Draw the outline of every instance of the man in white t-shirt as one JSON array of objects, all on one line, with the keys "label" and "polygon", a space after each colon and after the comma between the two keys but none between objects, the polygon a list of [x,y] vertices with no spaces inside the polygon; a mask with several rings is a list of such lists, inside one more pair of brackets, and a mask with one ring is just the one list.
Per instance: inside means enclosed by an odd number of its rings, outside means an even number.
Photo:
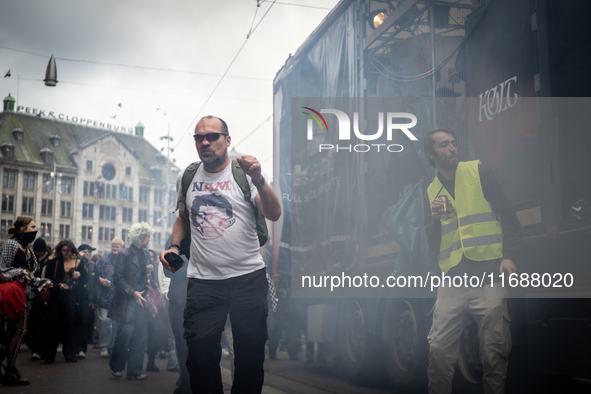
[{"label": "man in white t-shirt", "polygon": [[[229,312],[235,343],[235,376],[233,384],[233,392],[261,393],[264,377],[263,363],[265,358],[264,349],[267,338],[267,285],[265,264],[259,252],[259,243],[256,228],[256,217],[252,206],[246,199],[232,172],[232,162],[227,153],[231,140],[226,123],[217,117],[207,116],[198,121],[194,136],[197,151],[202,162],[195,173],[187,191],[185,201],[179,204],[179,214],[173,228],[171,247],[159,256],[164,268],[170,270],[170,266],[164,257],[167,252],[179,253],[181,241],[190,234],[191,238],[191,255],[187,273],[189,280],[184,326],[188,349],[187,365],[190,375],[192,392],[223,394],[223,389],[219,364],[221,356],[220,340],[226,318]],[[275,221],[280,217],[281,210],[278,198],[266,181],[259,162],[255,157],[246,155],[237,160],[249,183],[251,192],[251,200],[267,219]],[[181,195],[183,172],[177,178],[177,193]]]}]

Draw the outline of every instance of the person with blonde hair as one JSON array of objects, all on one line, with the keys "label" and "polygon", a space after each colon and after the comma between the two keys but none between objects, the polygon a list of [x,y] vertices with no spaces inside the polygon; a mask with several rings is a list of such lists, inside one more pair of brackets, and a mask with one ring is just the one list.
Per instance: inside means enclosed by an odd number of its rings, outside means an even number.
[{"label": "person with blonde hair", "polygon": [[147,222],[135,223],[130,229],[129,236],[132,243],[130,247],[118,253],[113,276],[115,290],[108,314],[108,318],[117,322],[117,333],[109,364],[110,371],[113,376],[118,378],[123,376],[123,371],[127,363],[127,378],[135,380],[147,380],[147,375],[142,373],[144,353],[147,339],[148,319],[149,314],[144,296],[148,282],[148,266],[150,262],[150,255],[147,249],[153,230]]}]

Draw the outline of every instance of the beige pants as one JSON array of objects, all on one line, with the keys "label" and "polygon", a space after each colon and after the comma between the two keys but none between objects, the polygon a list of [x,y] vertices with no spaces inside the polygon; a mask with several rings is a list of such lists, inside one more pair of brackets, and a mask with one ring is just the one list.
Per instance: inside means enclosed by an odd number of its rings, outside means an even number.
[{"label": "beige pants", "polygon": [[437,301],[434,308],[433,323],[428,338],[430,348],[428,372],[429,384],[429,394],[451,393],[452,381],[459,352],[460,339],[469,316],[473,317],[478,326],[480,342],[480,356],[483,367],[483,384],[485,393],[504,393],[508,359],[511,347],[510,319],[507,308],[507,291],[498,284],[493,288],[486,286],[479,288],[439,288]]}]

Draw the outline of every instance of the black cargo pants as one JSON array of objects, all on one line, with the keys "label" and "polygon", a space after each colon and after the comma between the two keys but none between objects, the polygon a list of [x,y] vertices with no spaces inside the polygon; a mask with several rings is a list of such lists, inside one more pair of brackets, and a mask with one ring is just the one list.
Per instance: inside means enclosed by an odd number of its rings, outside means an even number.
[{"label": "black cargo pants", "polygon": [[235,362],[235,374],[232,390],[232,394],[253,393],[261,393],[264,379],[263,365],[265,357],[264,347],[268,338],[267,327],[267,299],[268,285],[266,277],[266,270],[263,268],[252,273],[223,280],[208,280],[189,278],[187,301],[184,314],[185,337],[187,341],[188,351],[187,366],[190,376],[192,393],[223,394],[220,366],[221,352],[221,335],[229,312],[234,340]]}]

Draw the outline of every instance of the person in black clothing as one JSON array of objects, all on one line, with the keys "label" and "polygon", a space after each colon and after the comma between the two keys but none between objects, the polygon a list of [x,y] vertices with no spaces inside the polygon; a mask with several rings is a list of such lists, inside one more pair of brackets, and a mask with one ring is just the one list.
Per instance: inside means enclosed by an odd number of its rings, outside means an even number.
[{"label": "person in black clothing", "polygon": [[87,318],[85,324],[87,332],[87,343],[95,344],[96,342],[94,337],[95,325],[95,307],[99,283],[98,282],[98,275],[95,268],[95,262],[91,260],[92,256],[92,252],[97,249],[87,244],[81,244],[78,248],[81,259],[85,259],[85,265],[88,276],[88,282],[86,287],[88,298],[88,305],[86,305],[87,310],[85,314]]},{"label": "person in black clothing", "polygon": [[39,264],[38,270],[34,272],[36,277],[41,277],[42,271],[46,265],[50,255],[51,249],[47,246],[46,241],[42,238],[37,238],[33,244],[33,251],[36,257]]},{"label": "person in black clothing", "polygon": [[[33,361],[40,360],[40,355],[42,352],[43,322],[42,318],[43,310],[46,306],[35,303],[32,308],[27,323],[27,332],[25,342],[31,350],[31,358]],[[49,258],[51,249],[47,245],[43,238],[37,238],[33,245],[33,251],[37,259],[39,266],[34,275],[40,278]]]},{"label": "person in black clothing", "polygon": [[77,362],[77,357],[85,358],[87,342],[87,333],[85,324],[87,317],[88,296],[86,290],[88,278],[84,260],[79,258],[79,252],[73,243],[68,240],[61,240],[54,249],[54,258],[48,261],[45,271],[45,277],[50,279],[56,284],[53,288],[46,312],[46,319],[47,323],[43,356],[46,364],[54,363],[58,343],[63,343],[63,352],[66,362]]}]

